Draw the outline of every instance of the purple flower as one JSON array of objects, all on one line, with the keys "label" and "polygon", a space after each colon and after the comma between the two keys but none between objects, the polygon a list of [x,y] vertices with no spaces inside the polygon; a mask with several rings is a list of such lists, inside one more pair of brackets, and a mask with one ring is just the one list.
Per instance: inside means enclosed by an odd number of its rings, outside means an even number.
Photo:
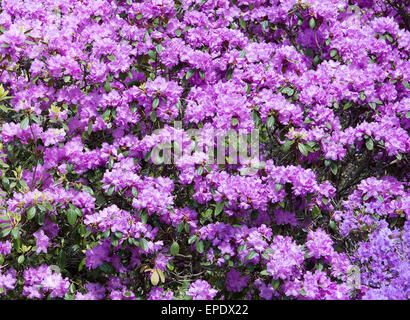
[{"label": "purple flower", "polygon": [[47,249],[50,245],[50,243],[49,238],[45,235],[44,230],[41,229],[33,234],[36,239],[36,253],[38,253],[42,252],[47,253]]},{"label": "purple flower", "polygon": [[187,295],[191,296],[193,300],[213,300],[218,291],[212,288],[208,282],[207,281],[198,279],[194,282],[190,284],[189,289],[187,292]]},{"label": "purple flower", "polygon": [[228,272],[226,276],[227,278],[225,283],[227,290],[231,291],[232,292],[239,292],[248,285],[249,277],[250,276],[244,276],[242,277],[240,272],[234,269],[232,269]]},{"label": "purple flower", "polygon": [[5,255],[7,255],[11,253],[12,249],[12,244],[11,242],[7,240],[6,242],[0,242],[0,254]]}]

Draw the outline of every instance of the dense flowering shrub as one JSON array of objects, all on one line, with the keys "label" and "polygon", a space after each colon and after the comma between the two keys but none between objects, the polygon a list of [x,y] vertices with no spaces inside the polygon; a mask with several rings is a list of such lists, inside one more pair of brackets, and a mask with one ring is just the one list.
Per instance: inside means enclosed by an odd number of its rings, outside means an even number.
[{"label": "dense flowering shrub", "polygon": [[[282,299],[408,299],[410,291],[409,251],[410,235],[409,149],[410,110],[409,15],[406,1],[358,0],[145,0],[1,0],[0,25],[0,298],[5,299]],[[213,139],[215,130],[222,139],[230,132],[258,133],[259,153],[249,155],[246,143],[238,164],[227,147],[216,164],[208,158],[218,145]],[[173,161],[157,161],[153,154],[161,158],[166,153]]]}]

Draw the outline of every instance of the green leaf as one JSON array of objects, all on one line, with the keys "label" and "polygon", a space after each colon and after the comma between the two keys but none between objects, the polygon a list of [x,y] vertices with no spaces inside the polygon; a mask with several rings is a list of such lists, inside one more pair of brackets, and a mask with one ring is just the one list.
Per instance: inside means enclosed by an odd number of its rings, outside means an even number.
[{"label": "green leaf", "polygon": [[10,109],[5,106],[6,105],[0,104],[0,108],[2,111],[7,113],[9,110]]},{"label": "green leaf", "polygon": [[88,186],[84,186],[83,184],[82,189],[82,190],[87,192],[91,195],[94,195],[94,192],[91,187]]},{"label": "green leaf", "polygon": [[159,282],[159,275],[156,269],[155,269],[152,274],[150,278],[150,280],[152,284],[152,285],[156,286]]},{"label": "green leaf", "polygon": [[158,107],[159,103],[159,98],[157,97],[153,100],[152,104],[152,108],[155,109]]},{"label": "green leaf", "polygon": [[233,67],[231,67],[227,70],[226,77],[226,78],[228,82],[231,78],[232,79],[233,74],[234,70]]},{"label": "green leaf", "polygon": [[24,130],[28,127],[29,123],[29,119],[30,118],[26,117],[21,121],[20,126],[20,127],[23,131]]},{"label": "green leaf", "polygon": [[85,259],[81,259],[83,260],[79,263],[78,268],[79,273],[81,270],[82,272],[83,267],[84,268],[86,261],[85,263]]},{"label": "green leaf", "polygon": [[147,251],[148,247],[148,242],[144,237],[143,240],[142,238],[140,242],[141,244],[141,248],[145,251]]},{"label": "green leaf", "polygon": [[286,87],[282,89],[281,92],[288,95],[288,96],[292,96],[294,94],[295,90],[293,88],[289,87]]},{"label": "green leaf", "polygon": [[156,52],[152,50],[150,50],[148,51],[148,55],[152,60],[156,60],[156,56],[157,58],[156,53]]},{"label": "green leaf", "polygon": [[138,197],[138,192],[136,188],[134,187],[132,187],[132,193],[134,197]]},{"label": "green leaf", "polygon": [[105,93],[109,93],[111,91],[110,82],[108,79],[108,77],[103,86],[103,89],[107,92]]},{"label": "green leaf", "polygon": [[150,119],[151,117],[152,122],[156,122],[157,118],[157,114],[156,114],[155,110],[153,110],[150,115]]},{"label": "green leaf", "polygon": [[224,202],[221,202],[216,205],[214,213],[215,213],[215,216],[217,216],[223,211],[225,204]]},{"label": "green leaf", "polygon": [[270,116],[267,120],[266,124],[269,129],[272,129],[274,126],[275,122],[275,118],[272,116]]},{"label": "green leaf", "polygon": [[203,253],[204,249],[204,245],[203,241],[198,239],[196,242],[196,249],[198,252],[199,253]]},{"label": "green leaf", "polygon": [[265,31],[267,31],[269,26],[269,21],[265,20],[260,24],[262,25],[262,29]]},{"label": "green leaf", "polygon": [[349,101],[344,105],[343,110],[346,110],[350,108],[353,104],[351,101]]},{"label": "green leaf", "polygon": [[55,211],[54,210],[54,208],[51,203],[47,201],[47,202],[44,203],[47,209],[51,212]]},{"label": "green leaf", "polygon": [[311,29],[315,29],[316,25],[316,22],[314,18],[312,16],[309,21],[309,26]]},{"label": "green leaf", "polygon": [[301,143],[298,143],[298,148],[301,153],[305,156],[307,156],[309,152],[305,145]]},{"label": "green leaf", "polygon": [[236,126],[240,123],[239,122],[238,118],[234,117],[236,118],[232,118],[231,120],[231,124],[232,126]]},{"label": "green leaf", "polygon": [[394,42],[394,41],[391,35],[387,33],[386,32],[385,37],[386,39],[390,41],[388,42],[392,42],[390,43]]},{"label": "green leaf", "polygon": [[87,132],[89,136],[92,132],[93,122],[90,120],[88,124],[88,127]]},{"label": "green leaf", "polygon": [[336,175],[338,171],[338,167],[336,163],[332,162],[330,166],[331,168],[331,172],[335,175]]},{"label": "green leaf", "polygon": [[175,241],[174,241],[171,246],[170,249],[171,254],[174,256],[176,256],[179,252],[180,248],[178,243]]},{"label": "green leaf", "polygon": [[16,240],[19,239],[20,235],[19,229],[18,228],[14,228],[11,230],[11,234],[12,238]]},{"label": "green leaf", "polygon": [[183,222],[182,222],[177,226],[176,231],[178,233],[182,232],[182,231],[184,228],[185,223]]},{"label": "green leaf", "polygon": [[245,259],[245,261],[251,260],[252,259],[258,255],[259,254],[255,251],[253,250],[249,252]]},{"label": "green leaf", "polygon": [[369,151],[372,151],[374,147],[373,141],[372,138],[369,138],[366,142],[366,146]]},{"label": "green leaf", "polygon": [[190,71],[189,69],[186,75],[186,79],[189,80],[195,72],[195,70],[194,69],[190,69]]},{"label": "green leaf", "polygon": [[27,211],[27,219],[30,220],[34,218],[36,213],[36,208],[34,207],[30,207]]},{"label": "green leaf", "polygon": [[157,44],[155,48],[157,53],[160,54],[162,53],[163,49],[162,45],[161,44]]},{"label": "green leaf", "polygon": [[188,240],[188,244],[191,244],[195,242],[196,240],[197,242],[198,237],[197,235],[194,235],[190,236]]},{"label": "green leaf", "polygon": [[329,225],[331,229],[335,230],[336,228],[336,224],[334,220],[330,220]]},{"label": "green leaf", "polygon": [[405,116],[408,120],[410,117],[410,111],[407,111],[406,116]]},{"label": "green leaf", "polygon": [[293,140],[288,140],[281,146],[281,150],[284,152],[288,152],[290,149],[290,147],[296,142]]},{"label": "green leaf", "polygon": [[384,199],[382,195],[378,195],[377,199],[381,202],[384,202]]},{"label": "green leaf", "polygon": [[338,54],[338,50],[336,49],[332,49],[330,52],[330,57],[333,58]]},{"label": "green leaf", "polygon": [[280,280],[278,279],[274,280],[272,280],[272,286],[274,290],[277,290],[278,289],[280,284]]},{"label": "green leaf", "polygon": [[67,218],[70,225],[73,226],[76,222],[77,218],[77,214],[71,207],[67,212]]},{"label": "green leaf", "polygon": [[240,26],[244,29],[246,29],[246,22],[241,18],[239,18],[239,22]]},{"label": "green leaf", "polygon": [[43,225],[43,224],[45,220],[45,210],[41,210],[41,208],[39,204],[38,206],[40,209],[40,211],[37,216],[38,216],[37,219],[37,221],[39,225]]},{"label": "green leaf", "polygon": [[[267,270],[262,270],[260,273],[260,275],[265,276],[269,276],[270,275]],[[263,255],[266,260],[269,260],[269,257],[265,257],[264,253]]]},{"label": "green leaf", "polygon": [[113,194],[115,187],[116,186],[110,186],[110,187],[107,191],[107,195],[110,196]]},{"label": "green leaf", "polygon": [[276,183],[275,186],[275,190],[278,192],[283,189],[283,185],[278,183]]},{"label": "green leaf", "polygon": [[312,214],[313,218],[315,218],[319,216],[320,214],[320,210],[317,205],[315,205],[312,210]]},{"label": "green leaf", "polygon": [[360,93],[360,98],[362,101],[366,100],[366,96],[363,91],[361,92]]},{"label": "green leaf", "polygon": [[324,197],[323,196],[322,201],[326,206],[328,203],[328,199]]},{"label": "green leaf", "polygon": [[148,217],[148,213],[147,212],[143,212],[141,215],[141,222],[145,224],[147,224]]},{"label": "green leaf", "polygon": [[20,255],[17,260],[18,264],[22,264],[23,263],[25,259],[24,255]]},{"label": "green leaf", "polygon": [[8,228],[7,228],[0,230],[0,238],[2,237],[6,237],[11,232],[12,228],[10,227]]}]

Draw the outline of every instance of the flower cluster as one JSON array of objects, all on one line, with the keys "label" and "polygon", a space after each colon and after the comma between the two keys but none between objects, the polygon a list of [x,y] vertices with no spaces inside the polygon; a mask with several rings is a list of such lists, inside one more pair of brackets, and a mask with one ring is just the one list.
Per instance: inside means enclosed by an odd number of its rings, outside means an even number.
[{"label": "flower cluster", "polygon": [[[398,1],[344,0],[270,0],[266,1],[122,0],[2,0],[0,12],[0,296],[12,299],[123,300],[150,299],[409,299],[409,236],[410,198],[408,174],[410,143],[410,65],[409,58],[410,36],[407,10]],[[233,140],[231,133],[246,133],[246,139]],[[357,270],[360,284],[352,283],[352,270]],[[258,153],[254,153],[255,136]]]}]

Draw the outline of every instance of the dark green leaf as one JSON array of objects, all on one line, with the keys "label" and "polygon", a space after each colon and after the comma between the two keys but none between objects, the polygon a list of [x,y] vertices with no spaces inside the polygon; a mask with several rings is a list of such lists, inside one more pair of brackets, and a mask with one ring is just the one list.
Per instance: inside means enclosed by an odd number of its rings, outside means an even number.
[{"label": "dark green leaf", "polygon": [[23,131],[24,130],[28,127],[29,123],[29,119],[30,118],[26,117],[21,121],[20,126],[20,127]]},{"label": "dark green leaf", "polygon": [[366,142],[366,146],[369,151],[372,151],[374,147],[373,141],[372,138],[369,138]]},{"label": "dark green leaf", "polygon": [[313,29],[316,27],[316,22],[314,18],[312,16],[309,21],[309,26],[312,30]]},{"label": "dark green leaf", "polygon": [[272,116],[270,116],[267,120],[266,124],[269,129],[272,129],[274,126],[275,122],[275,118]]},{"label": "dark green leaf", "polygon": [[246,22],[241,18],[239,18],[239,22],[240,26],[244,29],[246,29]]},{"label": "dark green leaf", "polygon": [[134,187],[132,187],[132,193],[134,197],[138,197],[138,192],[136,188]]},{"label": "dark green leaf", "polygon": [[320,214],[320,208],[319,210],[318,206],[315,205],[312,210],[312,214],[313,218],[315,218],[319,216]]},{"label": "dark green leaf", "polygon": [[27,211],[27,219],[29,220],[33,219],[36,213],[36,208],[34,207],[30,207]]},{"label": "dark green leaf", "polygon": [[194,69],[190,69],[190,71],[189,69],[186,75],[186,78],[187,80],[190,79],[195,72],[195,70]]},{"label": "dark green leaf", "polygon": [[150,115],[150,119],[151,117],[152,122],[156,122],[157,118],[157,114],[156,114],[155,110],[153,110]]},{"label": "dark green leaf", "polygon": [[155,109],[158,107],[159,103],[159,98],[157,97],[153,100],[152,104],[152,108]]},{"label": "dark green leaf", "polygon": [[281,149],[284,153],[285,152],[289,151],[290,147],[296,142],[293,140],[288,140],[282,145]]},{"label": "dark green leaf", "polygon": [[215,208],[215,216],[217,216],[223,211],[225,204],[224,202],[221,202],[217,204]]},{"label": "dark green leaf", "polygon": [[143,240],[142,238],[140,242],[141,244],[141,248],[145,251],[147,251],[148,247],[148,242],[144,237]]},{"label": "dark green leaf", "polygon": [[258,254],[257,252],[252,250],[252,251],[249,252],[245,259],[245,261],[251,260],[252,259],[258,255]]},{"label": "dark green leaf", "polygon": [[204,244],[202,240],[197,240],[196,243],[196,248],[198,252],[199,253],[203,253],[204,249]]},{"label": "dark green leaf", "polygon": [[163,48],[161,44],[157,44],[156,47],[156,52],[159,54],[161,54],[163,50]]},{"label": "dark green leaf", "polygon": [[240,123],[239,122],[238,118],[232,118],[231,120],[231,124],[232,126],[236,126]]},{"label": "dark green leaf", "polygon": [[198,237],[197,235],[193,235],[191,236],[190,236],[188,240],[188,244],[191,244],[195,242],[198,238]]},{"label": "dark green leaf", "polygon": [[307,156],[309,152],[305,145],[301,143],[298,143],[298,148],[301,153],[305,156]]},{"label": "dark green leaf", "polygon": [[179,244],[175,241],[174,241],[171,246],[170,249],[170,253],[174,256],[178,254],[180,249]]},{"label": "dark green leaf", "polygon": [[74,210],[70,208],[67,212],[67,217],[69,224],[73,226],[75,223],[77,219],[77,214]]}]

